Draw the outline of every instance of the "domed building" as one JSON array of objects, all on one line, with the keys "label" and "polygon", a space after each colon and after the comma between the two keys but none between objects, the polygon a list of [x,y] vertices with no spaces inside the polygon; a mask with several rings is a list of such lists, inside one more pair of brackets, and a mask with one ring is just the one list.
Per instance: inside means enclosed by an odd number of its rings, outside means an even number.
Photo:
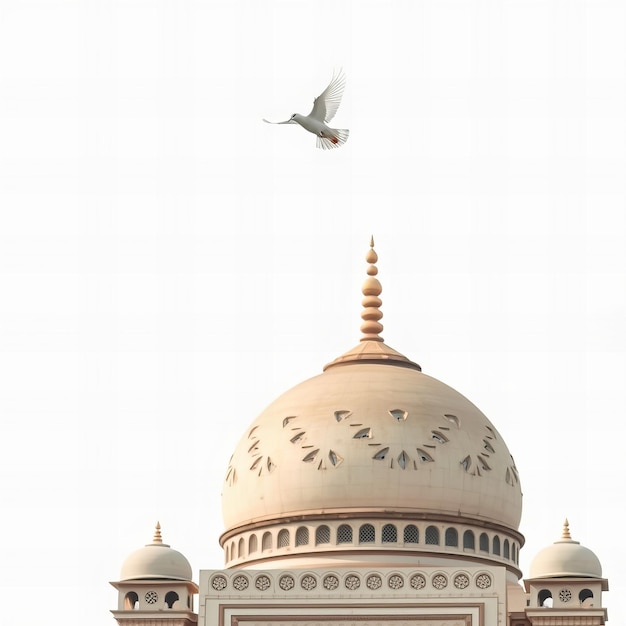
[{"label": "domed building", "polygon": [[[192,580],[192,568],[186,557],[162,541],[160,524],[157,523],[152,543],[148,544],[130,554],[123,563],[119,581],[111,583],[118,591],[118,610],[112,611],[120,626],[149,626],[157,621],[163,626],[191,626],[197,622],[197,616],[193,611],[193,600],[198,591],[198,587]],[[164,615],[168,616],[163,622]]]},{"label": "domed building", "polygon": [[[527,614],[531,619],[531,624],[604,624],[607,616],[601,602],[602,591],[608,591],[608,581],[602,577],[602,568],[598,557],[590,550],[571,538],[568,521],[566,518],[560,540],[540,551],[531,562],[529,576],[524,582],[529,596]],[[544,618],[547,612],[553,621],[549,622]],[[588,620],[582,622],[582,615]],[[576,621],[577,615],[580,621]]]},{"label": "domed building", "polygon": [[[525,589],[520,583],[519,554],[525,540],[519,529],[522,510],[521,481],[509,448],[494,424],[472,402],[447,385],[423,373],[419,365],[384,343],[377,257],[372,241],[367,256],[367,277],[363,286],[362,336],[358,345],[327,364],[322,373],[291,388],[269,405],[245,431],[226,470],[222,496],[224,569],[200,571],[198,621],[204,626],[250,622],[250,626],[290,625],[341,626],[362,622],[403,626],[483,626],[602,625],[607,619],[600,592],[609,589],[595,555],[567,537],[538,554]],[[121,603],[131,581],[149,585],[153,560],[149,545],[130,556],[121,571],[120,608],[114,615],[121,625],[142,613]],[[167,570],[170,582],[175,572],[190,585],[190,572],[179,562]],[[132,625],[154,626],[157,622],[134,621]],[[570,589],[570,605],[561,592]],[[165,609],[158,624],[169,617]],[[547,599],[562,598],[551,606]]]}]

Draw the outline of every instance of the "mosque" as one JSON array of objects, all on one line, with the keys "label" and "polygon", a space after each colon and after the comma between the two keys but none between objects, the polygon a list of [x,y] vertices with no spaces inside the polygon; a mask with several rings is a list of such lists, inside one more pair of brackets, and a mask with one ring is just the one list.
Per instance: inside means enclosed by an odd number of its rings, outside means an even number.
[{"label": "mosque", "polygon": [[118,591],[118,606],[112,613],[119,626],[458,626],[600,626],[608,620],[601,593],[609,588],[596,555],[571,537],[567,519],[558,540],[535,555],[526,578],[520,570],[522,491],[514,459],[497,428],[475,405],[451,387],[423,373],[419,365],[384,343],[377,257],[372,241],[366,256],[367,277],[363,285],[361,339],[358,345],[326,365],[322,373],[291,388],[269,405],[245,431],[226,469],[222,495],[224,568],[200,571],[197,584],[186,556],[164,543],[158,523],[152,542],[129,555],[114,586]]}]

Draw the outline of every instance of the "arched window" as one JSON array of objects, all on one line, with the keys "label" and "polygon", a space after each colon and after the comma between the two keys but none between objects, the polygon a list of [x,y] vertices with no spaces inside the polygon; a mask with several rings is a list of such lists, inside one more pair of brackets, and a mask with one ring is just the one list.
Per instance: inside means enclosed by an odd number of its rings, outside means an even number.
[{"label": "arched window", "polygon": [[492,546],[492,550],[494,555],[496,555],[500,556],[501,553],[500,540],[499,536],[495,535],[493,539]]},{"label": "arched window", "polygon": [[272,536],[270,532],[265,532],[262,538],[262,551],[266,551],[272,549],[273,544],[272,540]]},{"label": "arched window", "polygon": [[352,543],[353,539],[352,527],[346,524],[341,524],[337,531],[337,543]]},{"label": "arched window", "polygon": [[582,607],[583,606],[587,607],[589,606],[593,606],[593,597],[594,599],[593,593],[590,589],[586,588],[581,590],[578,597]]},{"label": "arched window", "polygon": [[415,544],[419,543],[419,531],[415,525],[407,525],[404,529],[404,543],[413,543]]},{"label": "arched window", "polygon": [[315,545],[326,544],[330,543],[330,530],[328,526],[323,525],[316,529],[315,541]]},{"label": "arched window", "polygon": [[288,547],[290,543],[290,537],[288,529],[282,529],[278,534],[277,543],[277,547],[280,548]]},{"label": "arched window", "polygon": [[434,526],[430,526],[426,528],[425,537],[425,543],[431,545],[439,545],[440,541],[439,534],[439,530]]},{"label": "arched window", "polygon": [[359,543],[371,543],[375,542],[375,530],[372,524],[365,524],[360,527],[359,532]]},{"label": "arched window", "polygon": [[489,539],[487,534],[482,532],[479,538],[479,550],[485,552],[489,552]]},{"label": "arched window", "polygon": [[243,558],[245,555],[245,546],[244,539],[242,538],[241,537],[238,543],[238,554],[239,558]]},{"label": "arched window", "polygon": [[544,589],[539,592],[538,597],[538,603],[540,607],[552,607],[553,602],[552,593],[548,589]]},{"label": "arched window", "polygon": [[230,551],[231,553],[231,559],[233,559],[237,558],[237,554],[235,551],[235,545],[234,541],[232,542],[231,543]]},{"label": "arched window", "polygon": [[308,528],[304,527],[299,527],[296,532],[296,546],[308,545],[309,541],[309,532]]},{"label": "arched window", "polygon": [[511,558],[514,563],[518,562],[517,561],[517,548],[515,543],[512,543],[511,546],[512,555]]},{"label": "arched window", "polygon": [[129,591],[125,596],[124,601],[124,610],[136,610],[138,607],[138,602],[139,598],[137,593],[133,591]]},{"label": "arched window", "polygon": [[510,554],[509,543],[508,539],[505,539],[504,544],[504,555],[503,553],[504,558],[508,559],[510,558]]},{"label": "arched window", "polygon": [[253,534],[254,535],[251,535],[249,539],[248,552],[250,554],[256,552],[258,549],[257,536]]},{"label": "arched window", "polygon": [[395,526],[391,524],[387,524],[383,526],[382,533],[382,543],[397,543],[398,539],[397,534],[397,530]]},{"label": "arched window", "polygon": [[176,602],[180,599],[179,598],[178,594],[174,591],[169,591],[165,596],[165,602],[168,608],[172,609],[175,602]]},{"label": "arched window", "polygon": [[446,529],[445,536],[445,546],[458,547],[458,531],[454,528],[451,527]]},{"label": "arched window", "polygon": [[474,533],[469,530],[465,530],[463,537],[463,549],[475,550],[475,540]]}]

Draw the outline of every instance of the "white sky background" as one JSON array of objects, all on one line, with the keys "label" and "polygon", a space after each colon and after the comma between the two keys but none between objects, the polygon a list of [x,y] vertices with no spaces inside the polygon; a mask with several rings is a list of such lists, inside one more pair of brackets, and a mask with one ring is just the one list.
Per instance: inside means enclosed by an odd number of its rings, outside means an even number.
[{"label": "white sky background", "polygon": [[[599,555],[612,590],[605,597],[611,624],[624,624],[623,481],[626,351],[626,5],[621,0],[376,2],[3,1],[0,5],[0,500],[2,623],[29,626],[45,611],[48,626],[112,626],[117,597],[111,586],[126,555],[151,540],[155,521],[162,521],[164,540],[189,558],[195,571],[222,566],[220,491],[229,456],[246,427],[271,400],[359,342],[360,295],[370,234],[376,236],[386,342],[465,395],[495,423],[516,459],[524,492],[522,568],[526,571],[535,552],[559,538],[564,517],[569,517],[572,535]],[[297,126],[266,126],[260,118],[283,120],[296,111],[305,115],[339,66],[347,72],[347,89],[333,126],[350,129],[350,141],[336,152],[317,151],[314,137]]]}]

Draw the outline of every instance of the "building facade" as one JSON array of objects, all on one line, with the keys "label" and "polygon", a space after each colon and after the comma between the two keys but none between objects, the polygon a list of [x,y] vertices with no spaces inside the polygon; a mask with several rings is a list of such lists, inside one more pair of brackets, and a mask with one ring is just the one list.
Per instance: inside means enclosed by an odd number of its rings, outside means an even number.
[{"label": "building facade", "polygon": [[[376,251],[372,241],[366,257],[368,275],[363,285],[361,339],[358,345],[325,366],[321,374],[293,387],[268,406],[243,434],[226,471],[222,496],[224,568],[200,571],[198,587],[192,581],[191,568],[184,557],[163,544],[160,537],[127,558],[116,586],[119,593],[118,609],[112,613],[121,626],[187,626],[197,622],[202,626],[351,626],[363,623],[380,626],[597,626],[608,620],[601,594],[609,588],[596,555],[571,539],[567,521],[561,539],[538,554],[525,581],[518,565],[524,538],[519,529],[522,510],[521,482],[513,457],[495,425],[466,398],[447,385],[423,373],[419,365],[384,343]],[[198,612],[194,612],[193,595],[198,592]]]}]

